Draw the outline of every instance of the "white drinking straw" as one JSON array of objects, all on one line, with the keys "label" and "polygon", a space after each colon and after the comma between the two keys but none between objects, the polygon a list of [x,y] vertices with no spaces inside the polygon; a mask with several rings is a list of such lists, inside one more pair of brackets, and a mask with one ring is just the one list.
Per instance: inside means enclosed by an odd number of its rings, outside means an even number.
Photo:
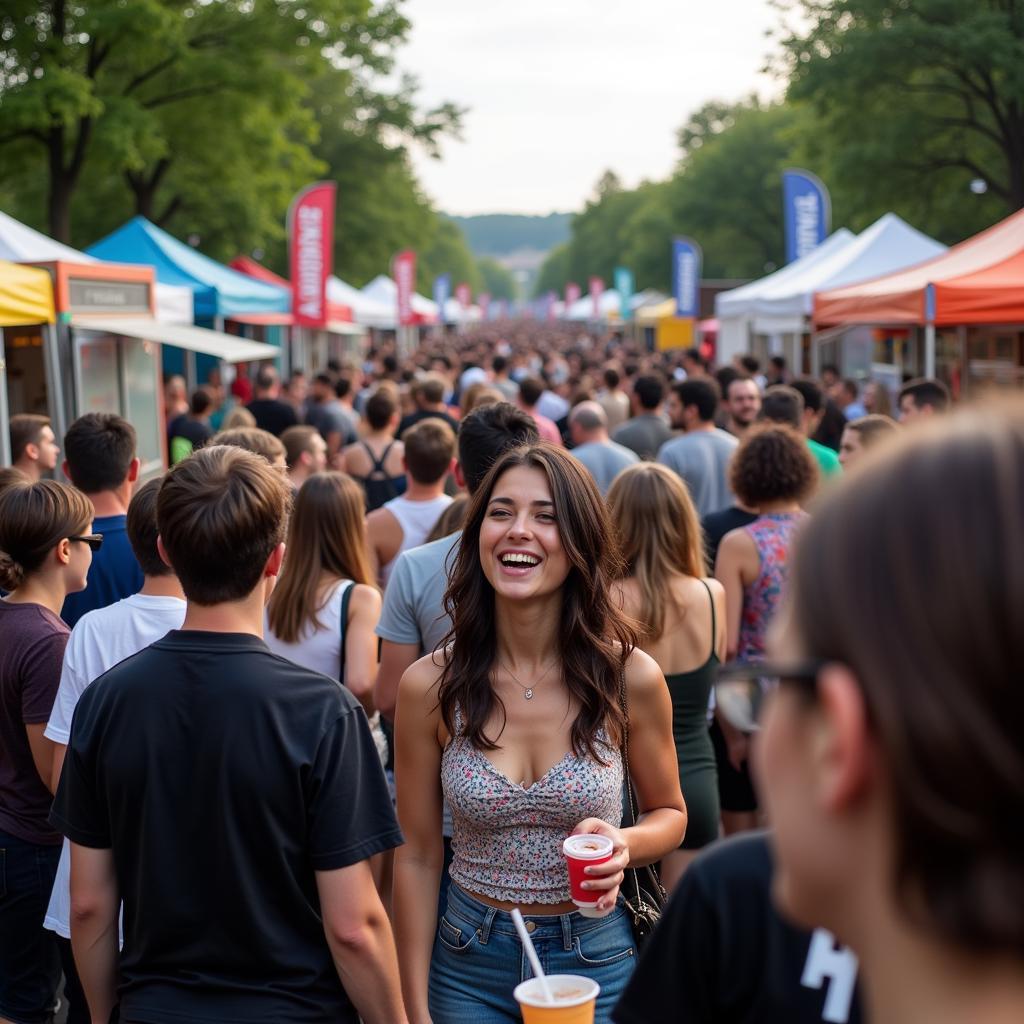
[{"label": "white drinking straw", "polygon": [[549,987],[531,938],[526,928],[523,917],[519,909],[515,908],[510,913],[534,973],[539,981],[546,1001],[550,1003],[555,1002]]}]

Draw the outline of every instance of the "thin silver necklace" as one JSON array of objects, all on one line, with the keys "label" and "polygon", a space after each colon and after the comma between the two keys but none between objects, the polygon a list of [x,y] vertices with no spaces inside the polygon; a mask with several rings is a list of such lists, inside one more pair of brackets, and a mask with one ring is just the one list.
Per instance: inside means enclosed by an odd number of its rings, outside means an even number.
[{"label": "thin silver necklace", "polygon": [[501,665],[505,670],[516,683],[524,692],[524,699],[528,701],[533,699],[534,693],[534,688],[538,686],[558,663],[556,658],[548,667],[533,683],[530,687],[525,686],[511,670],[507,665]]}]

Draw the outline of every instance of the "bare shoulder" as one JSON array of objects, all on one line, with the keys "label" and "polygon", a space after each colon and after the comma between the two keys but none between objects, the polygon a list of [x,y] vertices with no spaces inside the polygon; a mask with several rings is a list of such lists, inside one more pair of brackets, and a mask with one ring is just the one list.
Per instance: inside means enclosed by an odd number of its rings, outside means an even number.
[{"label": "bare shoulder", "polygon": [[754,542],[744,527],[739,527],[726,534],[721,541],[719,547],[719,556],[726,554],[739,556],[755,548]]},{"label": "bare shoulder", "polygon": [[356,584],[353,588],[351,603],[352,610],[367,613],[379,613],[382,607],[382,597],[380,591],[374,586],[367,584]]},{"label": "bare shoulder", "polygon": [[703,581],[711,591],[712,596],[716,603],[724,602],[726,598],[725,589],[722,583],[716,577],[711,576],[703,578]]},{"label": "bare shoulder", "polygon": [[402,694],[414,700],[418,698],[425,700],[429,697],[436,701],[436,689],[439,683],[444,666],[443,653],[436,653],[432,652],[422,657],[409,666],[403,675],[400,682],[400,690]]},{"label": "bare shoulder", "polygon": [[655,660],[643,651],[638,648],[633,650],[625,666],[625,680],[628,693],[630,697],[646,697],[665,689],[665,680],[661,669]]}]

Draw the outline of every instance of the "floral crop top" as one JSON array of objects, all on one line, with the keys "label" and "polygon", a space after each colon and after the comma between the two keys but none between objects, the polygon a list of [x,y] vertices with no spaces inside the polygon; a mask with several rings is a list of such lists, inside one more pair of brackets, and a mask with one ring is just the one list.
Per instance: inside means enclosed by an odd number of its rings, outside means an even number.
[{"label": "floral crop top", "polygon": [[596,817],[618,827],[622,818],[623,778],[621,755],[617,749],[600,740],[606,752],[605,766],[590,756],[578,757],[570,751],[529,788],[514,782],[497,769],[485,755],[461,735],[461,716],[457,708],[455,715],[456,733],[442,754],[441,775],[443,793],[451,811],[453,821],[451,879],[468,891],[502,901],[539,904],[557,904],[570,900],[568,873],[562,850],[563,841],[583,818]]}]

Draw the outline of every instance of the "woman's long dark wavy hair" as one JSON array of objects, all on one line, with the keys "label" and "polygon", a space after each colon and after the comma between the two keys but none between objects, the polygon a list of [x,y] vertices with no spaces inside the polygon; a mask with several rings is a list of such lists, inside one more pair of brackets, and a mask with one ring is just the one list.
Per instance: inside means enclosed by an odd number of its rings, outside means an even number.
[{"label": "woman's long dark wavy hair", "polygon": [[637,643],[636,631],[611,598],[611,581],[621,575],[621,558],[605,505],[587,469],[560,448],[543,442],[509,450],[498,459],[473,497],[443,603],[453,625],[439,648],[448,648],[437,699],[449,734],[455,735],[455,706],[460,708],[464,735],[480,750],[496,749],[498,744],[483,731],[496,702],[505,711],[491,684],[491,674],[497,655],[494,591],[480,564],[479,536],[496,481],[508,471],[521,466],[541,471],[548,481],[561,541],[571,567],[563,586],[563,602],[558,632],[563,679],[581,707],[570,731],[574,754],[603,760],[596,741],[603,728],[611,745],[621,744],[626,720],[618,698],[625,665]]}]

